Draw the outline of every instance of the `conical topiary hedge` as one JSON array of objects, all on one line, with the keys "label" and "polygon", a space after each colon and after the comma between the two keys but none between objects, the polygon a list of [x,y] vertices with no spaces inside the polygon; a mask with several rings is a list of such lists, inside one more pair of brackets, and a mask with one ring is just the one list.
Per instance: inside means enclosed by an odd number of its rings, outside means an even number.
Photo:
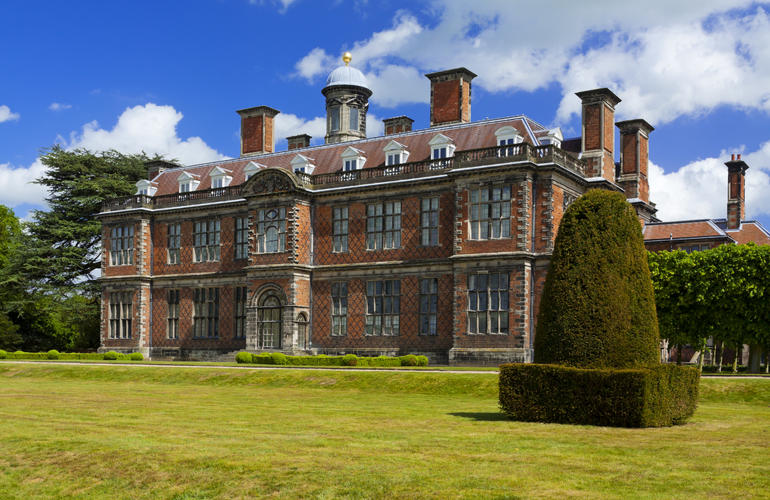
[{"label": "conical topiary hedge", "polygon": [[658,356],[659,338],[653,291],[640,225],[634,210],[620,193],[592,189],[571,205],[561,221],[541,302],[535,341],[535,364],[509,364],[500,366],[499,396],[500,408],[514,420],[635,427],[664,426],[684,423],[694,412],[698,395],[699,371],[695,368],[660,364]]},{"label": "conical topiary hedge", "polygon": [[659,362],[659,336],[653,290],[639,221],[634,210],[621,193],[599,190],[590,190],[571,205],[561,221],[541,302],[534,347],[536,363],[560,364],[584,368],[627,368],[652,365]]}]

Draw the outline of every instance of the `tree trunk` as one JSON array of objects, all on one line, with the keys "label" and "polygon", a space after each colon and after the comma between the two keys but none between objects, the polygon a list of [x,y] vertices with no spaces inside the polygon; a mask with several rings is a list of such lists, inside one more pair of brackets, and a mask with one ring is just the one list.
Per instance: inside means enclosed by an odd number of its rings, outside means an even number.
[{"label": "tree trunk", "polygon": [[733,359],[732,373],[737,373],[738,371],[739,356],[741,356],[743,347],[744,346],[740,345],[735,347],[734,360]]},{"label": "tree trunk", "polygon": [[750,344],[749,355],[748,372],[753,373],[760,373],[761,369],[762,347],[757,344]]},{"label": "tree trunk", "polygon": [[703,338],[705,339],[701,339],[700,348],[700,352],[698,362],[699,373],[700,372],[702,373],[704,361],[703,361],[707,348],[707,339]]},{"label": "tree trunk", "polygon": [[719,343],[719,365],[717,365],[717,373],[722,373],[722,360],[724,359],[725,355],[725,342],[723,339],[723,341]]},{"label": "tree trunk", "polygon": [[765,372],[766,374],[770,373],[770,348],[766,348],[765,353]]}]

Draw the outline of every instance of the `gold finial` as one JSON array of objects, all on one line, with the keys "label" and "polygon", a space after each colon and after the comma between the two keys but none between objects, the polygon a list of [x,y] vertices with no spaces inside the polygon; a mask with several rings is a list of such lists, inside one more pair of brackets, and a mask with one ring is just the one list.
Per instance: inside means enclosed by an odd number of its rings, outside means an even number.
[{"label": "gold finial", "polygon": [[349,64],[352,59],[352,54],[349,52],[345,52],[342,57],[342,59],[347,67]]}]

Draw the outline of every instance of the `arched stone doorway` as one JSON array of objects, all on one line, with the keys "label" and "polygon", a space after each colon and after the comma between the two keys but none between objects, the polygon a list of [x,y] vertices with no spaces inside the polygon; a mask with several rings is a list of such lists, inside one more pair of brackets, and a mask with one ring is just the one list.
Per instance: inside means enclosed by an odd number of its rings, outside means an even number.
[{"label": "arched stone doorway", "polygon": [[268,293],[263,296],[259,302],[257,314],[257,349],[281,349],[282,327],[282,307],[280,299],[274,294]]}]

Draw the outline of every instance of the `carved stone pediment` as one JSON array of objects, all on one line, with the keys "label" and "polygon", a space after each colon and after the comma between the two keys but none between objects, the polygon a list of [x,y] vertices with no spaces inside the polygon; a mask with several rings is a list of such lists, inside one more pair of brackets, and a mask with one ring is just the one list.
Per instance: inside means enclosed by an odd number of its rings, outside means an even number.
[{"label": "carved stone pediment", "polygon": [[265,168],[258,171],[246,182],[242,191],[242,196],[267,195],[276,193],[289,192],[294,191],[298,189],[298,184],[294,175],[290,172],[282,168]]}]

